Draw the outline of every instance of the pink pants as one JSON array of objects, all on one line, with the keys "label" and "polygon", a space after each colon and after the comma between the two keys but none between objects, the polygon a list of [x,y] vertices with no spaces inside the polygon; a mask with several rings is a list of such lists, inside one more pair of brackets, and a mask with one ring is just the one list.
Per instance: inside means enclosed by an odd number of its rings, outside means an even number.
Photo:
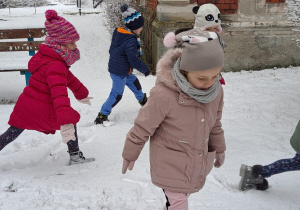
[{"label": "pink pants", "polygon": [[167,210],[188,210],[188,198],[190,194],[180,193],[171,192],[167,190],[164,190],[165,196],[166,194],[167,202]]}]

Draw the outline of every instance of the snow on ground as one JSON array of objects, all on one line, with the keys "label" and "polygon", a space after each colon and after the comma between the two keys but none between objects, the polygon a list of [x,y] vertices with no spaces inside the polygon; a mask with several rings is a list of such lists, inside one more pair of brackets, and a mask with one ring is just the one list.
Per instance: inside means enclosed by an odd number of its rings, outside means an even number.
[{"label": "snow on ground", "polygon": [[[299,32],[300,34],[300,0],[287,0],[286,3],[287,4],[286,11],[288,18],[288,19],[292,21],[294,27],[293,30]],[[300,38],[296,39],[297,46],[299,46],[300,48]]]},{"label": "snow on ground", "polygon": [[[81,60],[70,68],[74,73],[90,90],[90,95],[95,97],[91,106],[80,104],[71,96],[72,105],[82,116],[78,126],[80,147],[86,157],[95,157],[97,161],[87,164],[67,166],[68,158],[67,147],[62,143],[59,131],[54,135],[46,135],[33,131],[26,131],[16,140],[3,149],[0,153],[0,210],[34,209],[49,210],[88,210],[162,210],[165,200],[162,190],[151,183],[149,164],[148,142],[131,172],[121,175],[122,159],[121,155],[126,134],[131,127],[140,107],[131,92],[126,88],[122,101],[114,108],[109,118],[117,124],[111,127],[95,126],[93,122],[102,104],[110,92],[111,80],[107,71],[108,54],[110,35],[103,24],[104,20],[100,9],[82,8],[82,12],[96,12],[100,14],[86,14],[78,15],[76,6],[66,6],[59,4],[55,6],[39,7],[34,15],[34,8],[12,9],[10,16],[7,9],[0,9],[0,21],[0,28],[23,27],[43,27],[45,9],[55,9],[68,20],[74,24],[81,36],[78,46],[81,51]],[[299,171],[282,174],[269,178],[270,188],[264,192],[254,190],[243,192],[238,191],[240,164],[268,164],[278,159],[294,157],[295,152],[289,144],[289,140],[300,117],[300,67],[285,68],[222,74],[226,81],[225,90],[225,104],[222,120],[227,143],[226,162],[220,169],[213,169],[207,178],[206,184],[201,191],[189,197],[189,210],[208,210],[223,209],[238,210],[242,209],[251,210],[255,209],[276,210],[299,209],[300,204],[299,195]],[[1,73],[0,82],[0,100],[16,100],[25,85],[25,78],[17,73]],[[0,104],[0,134],[8,128],[7,122],[14,104]],[[22,54],[9,55],[0,53],[0,63],[7,65],[27,62]],[[156,76],[145,77],[138,74],[143,89],[148,95],[155,82]]]}]

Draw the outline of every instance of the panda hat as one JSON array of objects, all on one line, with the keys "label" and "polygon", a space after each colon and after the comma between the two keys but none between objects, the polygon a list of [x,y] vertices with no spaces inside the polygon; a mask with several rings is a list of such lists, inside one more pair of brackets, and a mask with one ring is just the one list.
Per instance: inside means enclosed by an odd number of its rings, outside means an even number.
[{"label": "panda hat", "polygon": [[193,12],[195,15],[195,23],[194,28],[199,28],[203,30],[204,30],[209,27],[217,26],[217,33],[220,33],[222,30],[221,25],[220,12],[218,8],[213,4],[207,3],[209,4],[204,4],[200,6],[196,6],[193,8]]},{"label": "panda hat", "polygon": [[[208,28],[210,27],[217,26],[216,34],[217,33],[218,34],[222,32],[220,13],[219,9],[213,4],[207,3],[209,4],[204,4],[199,7],[200,6],[196,6],[193,8],[193,12],[195,15],[195,20],[194,29],[198,28],[204,31]],[[176,47],[177,43],[175,39],[176,34],[173,32],[169,32],[164,38],[163,43],[165,47],[170,48]]]}]

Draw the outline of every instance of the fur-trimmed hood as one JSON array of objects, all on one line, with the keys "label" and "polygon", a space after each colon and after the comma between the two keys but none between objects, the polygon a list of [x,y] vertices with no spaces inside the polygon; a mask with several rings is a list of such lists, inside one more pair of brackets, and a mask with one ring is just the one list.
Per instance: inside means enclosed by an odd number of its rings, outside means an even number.
[{"label": "fur-trimmed hood", "polygon": [[167,51],[157,63],[156,72],[157,77],[156,84],[162,84],[167,87],[173,90],[175,90],[181,92],[175,80],[172,75],[173,67],[177,60],[181,55],[182,53],[182,49],[178,48],[174,49],[171,49]]}]

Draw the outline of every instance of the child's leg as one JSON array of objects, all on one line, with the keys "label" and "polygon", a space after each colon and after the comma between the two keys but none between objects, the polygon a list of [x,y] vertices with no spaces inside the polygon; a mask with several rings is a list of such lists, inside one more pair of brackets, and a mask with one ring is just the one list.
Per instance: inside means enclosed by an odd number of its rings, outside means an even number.
[{"label": "child's leg", "polygon": [[90,162],[95,161],[95,158],[86,158],[84,157],[82,152],[79,149],[78,142],[77,129],[76,125],[74,126],[75,130],[75,135],[76,139],[74,140],[69,140],[67,143],[68,149],[70,154],[70,158],[69,165],[79,164],[83,163],[87,163]]},{"label": "child's leg", "polygon": [[75,152],[79,151],[78,138],[77,133],[77,129],[76,125],[74,126],[75,130],[75,135],[76,139],[74,140],[69,140],[67,143],[69,153]]},{"label": "child's leg", "polygon": [[127,77],[115,75],[116,74],[110,74],[113,83],[112,88],[110,94],[108,98],[104,103],[101,108],[101,110],[100,112],[105,115],[109,115],[110,114],[113,107],[121,100],[124,90],[124,88],[126,83]]},{"label": "child's leg", "polygon": [[169,190],[163,190],[165,194],[167,200],[166,207],[167,205],[167,210],[188,210],[188,200],[189,194],[182,193],[178,193],[167,191]]},{"label": "child's leg", "polygon": [[7,145],[16,139],[24,130],[25,129],[21,129],[13,126],[10,126],[5,133],[3,133],[0,137],[0,151]]},{"label": "child's leg", "polygon": [[142,101],[144,97],[144,93],[142,92],[142,88],[140,83],[138,79],[134,74],[130,74],[127,78],[126,86],[133,92],[135,96],[138,101]]},{"label": "child's leg", "polygon": [[284,172],[291,171],[300,170],[300,154],[296,153],[295,157],[291,159],[282,159],[275,162],[271,164],[264,166],[263,167],[262,176],[265,178],[269,177],[275,174],[278,174]]}]

